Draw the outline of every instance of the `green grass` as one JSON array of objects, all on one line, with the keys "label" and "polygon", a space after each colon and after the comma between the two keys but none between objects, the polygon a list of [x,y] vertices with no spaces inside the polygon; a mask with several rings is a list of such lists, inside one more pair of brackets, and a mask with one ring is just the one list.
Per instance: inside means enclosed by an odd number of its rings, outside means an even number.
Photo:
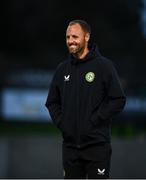
[{"label": "green grass", "polygon": [[[35,123],[17,122],[13,122],[1,121],[0,124],[0,135],[32,135],[36,134],[43,135],[60,135],[60,131],[51,123]],[[146,135],[146,127],[140,128],[131,124],[124,124],[122,125],[116,125],[112,126],[112,136],[114,137],[131,138],[141,135]]]},{"label": "green grass", "polygon": [[118,126],[118,125],[112,127],[112,136],[117,137],[128,138],[132,138],[143,135],[146,135],[146,127],[137,127],[136,125],[128,124],[124,124],[126,125],[122,125]]},{"label": "green grass", "polygon": [[55,135],[59,135],[60,133],[58,129],[51,123],[28,123],[20,122],[22,123],[18,122],[0,122],[0,135],[14,135],[21,134],[25,135],[30,134],[42,134]]}]

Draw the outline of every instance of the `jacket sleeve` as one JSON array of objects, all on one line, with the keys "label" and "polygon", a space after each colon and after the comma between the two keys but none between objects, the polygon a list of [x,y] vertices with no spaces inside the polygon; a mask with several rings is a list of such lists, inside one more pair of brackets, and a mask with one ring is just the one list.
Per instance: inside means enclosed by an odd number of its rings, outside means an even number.
[{"label": "jacket sleeve", "polygon": [[102,121],[107,122],[108,119],[108,121],[123,110],[124,106],[125,106],[126,98],[124,94],[123,90],[121,86],[119,78],[117,74],[116,70],[112,64],[111,63],[106,67],[108,68],[104,68],[103,73],[103,79],[105,90],[105,95],[100,105],[94,109],[93,116],[91,119],[91,122],[92,120],[94,124],[100,123]]},{"label": "jacket sleeve", "polygon": [[61,98],[58,84],[57,74],[57,70],[56,72],[51,83],[48,95],[45,106],[46,106],[49,112],[52,119],[52,120],[57,127],[59,127],[59,125],[61,118]]}]

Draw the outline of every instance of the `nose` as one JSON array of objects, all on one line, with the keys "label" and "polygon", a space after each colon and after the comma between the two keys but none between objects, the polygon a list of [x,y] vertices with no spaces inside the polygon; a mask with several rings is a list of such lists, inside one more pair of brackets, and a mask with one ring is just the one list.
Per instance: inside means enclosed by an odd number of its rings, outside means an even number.
[{"label": "nose", "polygon": [[67,42],[68,44],[72,44],[74,41],[73,37],[69,36],[71,37],[67,37]]}]

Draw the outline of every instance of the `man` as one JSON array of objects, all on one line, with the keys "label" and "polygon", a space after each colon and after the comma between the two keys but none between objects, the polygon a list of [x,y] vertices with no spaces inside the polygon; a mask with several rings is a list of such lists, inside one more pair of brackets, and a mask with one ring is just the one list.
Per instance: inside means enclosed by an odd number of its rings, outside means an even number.
[{"label": "man", "polygon": [[110,164],[111,153],[110,134],[111,120],[113,116],[122,111],[125,104],[125,97],[123,92],[115,69],[113,66],[111,61],[100,55],[96,46],[89,43],[91,32],[90,26],[84,20],[73,20],[69,24],[66,31],[66,42],[69,52],[69,57],[64,62],[59,65],[53,78],[48,97],[46,102],[46,106],[49,110],[52,119],[57,127],[61,130],[63,137],[63,163],[65,178],[83,179],[86,178],[109,178]]}]

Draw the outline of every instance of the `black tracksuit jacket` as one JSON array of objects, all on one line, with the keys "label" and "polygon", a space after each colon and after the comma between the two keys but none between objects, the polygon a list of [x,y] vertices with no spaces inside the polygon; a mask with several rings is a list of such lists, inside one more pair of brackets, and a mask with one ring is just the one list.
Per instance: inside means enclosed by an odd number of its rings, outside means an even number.
[{"label": "black tracksuit jacket", "polygon": [[[57,127],[61,130],[63,137],[64,143],[69,146],[80,148],[87,146],[91,144],[97,144],[103,142],[110,142],[110,137],[111,121],[113,116],[118,113],[121,112],[124,107],[126,99],[120,84],[118,76],[114,67],[111,61],[100,55],[96,46],[92,44],[92,47],[89,52],[87,56],[82,60],[77,59],[71,55],[63,62],[59,65],[56,71],[52,81],[49,93],[47,98],[46,105],[49,111],[53,121]],[[92,77],[88,79],[86,74],[92,72]]]}]

